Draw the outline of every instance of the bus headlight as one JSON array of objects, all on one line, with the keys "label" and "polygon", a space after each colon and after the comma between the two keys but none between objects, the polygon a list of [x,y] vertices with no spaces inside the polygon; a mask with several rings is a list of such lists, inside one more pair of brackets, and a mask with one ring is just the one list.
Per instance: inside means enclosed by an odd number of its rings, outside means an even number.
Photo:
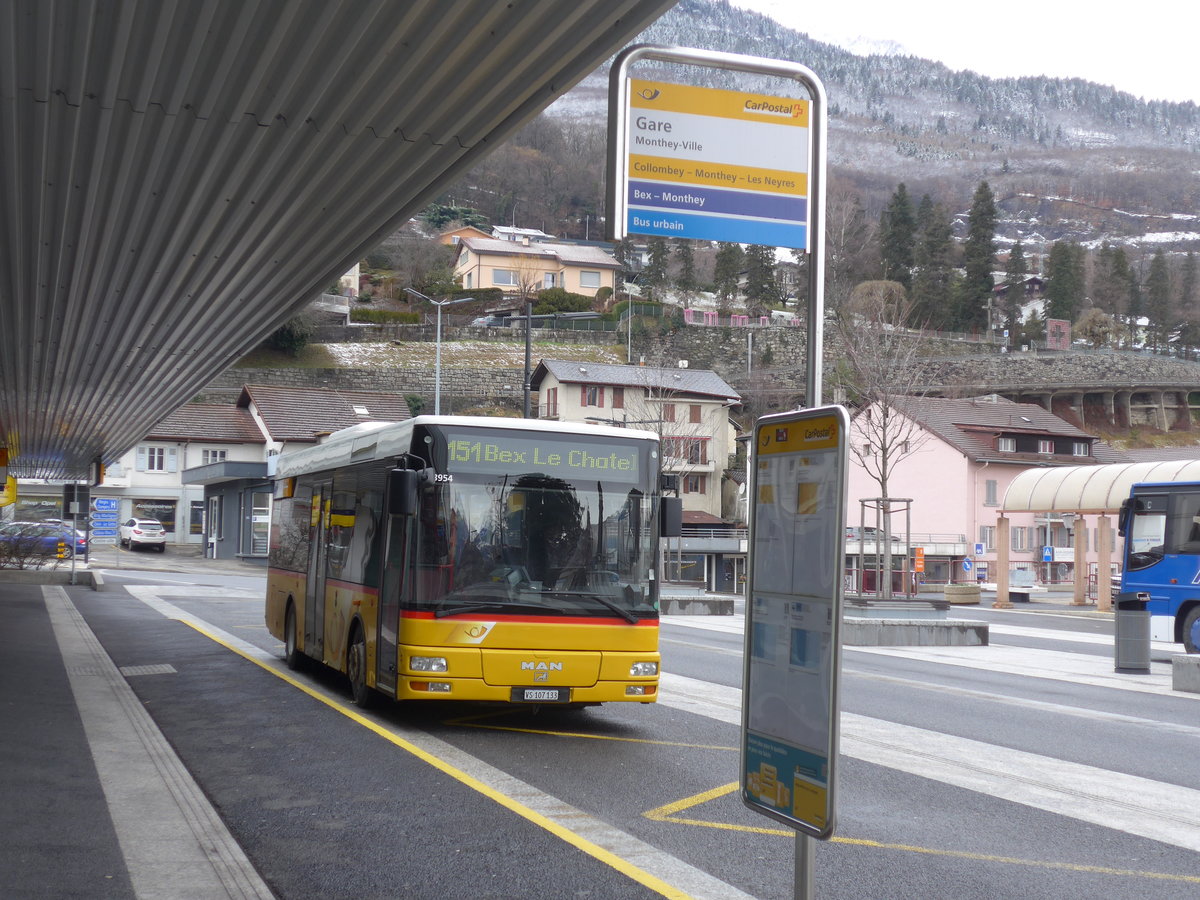
[{"label": "bus headlight", "polygon": [[658,673],[658,662],[636,662],[631,665],[630,674],[631,677],[639,677],[656,676]]},{"label": "bus headlight", "polygon": [[446,658],[442,657],[420,656],[411,656],[409,662],[410,669],[414,671],[429,672],[444,672],[448,670]]}]

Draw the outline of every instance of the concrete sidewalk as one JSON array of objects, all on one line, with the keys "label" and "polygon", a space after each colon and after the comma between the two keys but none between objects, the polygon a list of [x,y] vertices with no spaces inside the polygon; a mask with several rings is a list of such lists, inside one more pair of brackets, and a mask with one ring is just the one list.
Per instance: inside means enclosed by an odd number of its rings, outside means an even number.
[{"label": "concrete sidewalk", "polygon": [[71,596],[86,597],[87,586],[23,583],[0,570],[0,621],[6,635],[6,651],[0,654],[0,704],[4,711],[4,739],[0,743],[0,830],[0,863],[5,897],[160,898],[164,900],[211,900],[215,898],[270,899],[270,892],[85,621]]}]

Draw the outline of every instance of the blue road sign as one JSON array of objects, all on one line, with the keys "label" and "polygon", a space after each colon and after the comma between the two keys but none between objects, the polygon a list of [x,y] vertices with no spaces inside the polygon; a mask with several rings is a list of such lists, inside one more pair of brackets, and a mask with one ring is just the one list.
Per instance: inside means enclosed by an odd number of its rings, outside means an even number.
[{"label": "blue road sign", "polygon": [[972,559],[968,557],[962,560],[962,567],[964,572],[971,572],[973,565]]},{"label": "blue road sign", "polygon": [[1042,551],[1042,562],[1054,562],[1054,548],[1051,546],[1043,546]]}]

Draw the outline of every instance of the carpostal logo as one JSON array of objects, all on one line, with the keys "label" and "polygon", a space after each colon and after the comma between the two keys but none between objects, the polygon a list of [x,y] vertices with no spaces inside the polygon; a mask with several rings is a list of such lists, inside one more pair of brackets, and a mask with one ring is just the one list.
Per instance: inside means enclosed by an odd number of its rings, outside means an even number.
[{"label": "carpostal logo", "polygon": [[792,118],[799,118],[803,116],[803,104],[793,101],[782,100],[774,101],[752,98],[747,98],[744,104],[744,109],[748,112],[753,112],[772,116]]}]

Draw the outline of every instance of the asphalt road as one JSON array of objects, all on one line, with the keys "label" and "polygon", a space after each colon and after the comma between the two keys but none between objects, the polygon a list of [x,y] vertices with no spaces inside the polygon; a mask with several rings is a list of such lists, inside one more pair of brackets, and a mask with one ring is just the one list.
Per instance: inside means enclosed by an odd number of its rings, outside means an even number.
[{"label": "asphalt road", "polygon": [[[72,599],[118,666],[170,666],[171,672],[130,677],[129,682],[267,883],[280,898],[792,897],[794,837],[790,831],[744,807],[737,792],[742,642],[740,617],[668,617],[663,627],[664,683],[660,703],[541,714],[476,706],[396,706],[363,716],[351,706],[340,678],[320,671],[293,675],[279,664],[280,646],[262,627],[262,577],[110,570],[107,593],[71,589]],[[984,648],[847,648],[844,654],[837,835],[815,847],[815,896],[823,898],[1194,898],[1200,890],[1199,696],[1171,692],[1167,647],[1156,646],[1151,676],[1114,675],[1110,620],[976,609],[960,614],[992,622],[992,645]]]}]

